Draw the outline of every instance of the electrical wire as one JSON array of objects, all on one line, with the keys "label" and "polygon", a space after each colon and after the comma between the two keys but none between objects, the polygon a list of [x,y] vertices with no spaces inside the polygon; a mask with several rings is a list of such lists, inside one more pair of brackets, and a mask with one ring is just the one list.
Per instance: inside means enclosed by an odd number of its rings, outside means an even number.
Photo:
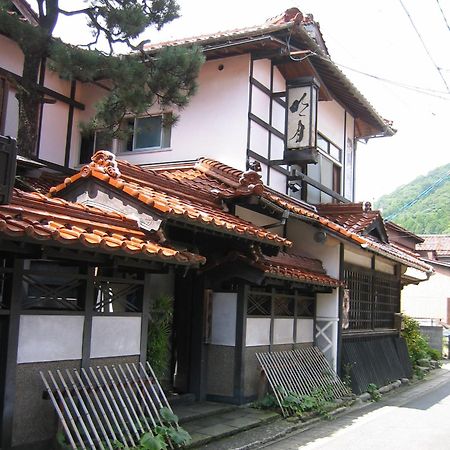
[{"label": "electrical wire", "polygon": [[[334,64],[341,68],[345,68],[346,69],[365,76],[387,83],[409,90],[426,95],[438,98],[445,100],[450,100],[450,97],[443,97],[448,94],[449,96],[450,92],[441,91],[423,87],[411,85],[385,78],[362,71],[333,61]],[[332,61],[327,58],[317,55],[317,56],[328,61]]]},{"label": "electrical wire", "polygon": [[409,208],[419,201],[421,199],[425,197],[431,193],[434,189],[434,188],[445,180],[450,176],[450,170],[447,174],[440,178],[427,188],[416,196],[415,198],[408,202],[395,212],[391,214],[387,217],[385,218],[386,222],[391,220],[403,211]]},{"label": "electrical wire", "polygon": [[407,15],[411,24],[419,38],[429,58],[435,67],[445,86],[447,90],[447,92],[450,92],[449,86],[448,85],[439,67],[434,60],[428,48],[425,43],[423,38],[416,26],[408,10],[404,4],[402,0],[398,0]]},{"label": "electrical wire", "polygon": [[290,39],[291,35],[289,35],[286,43],[289,57],[292,61],[297,62],[301,62],[313,56],[317,57],[325,61],[330,62],[337,66],[371,78],[403,88],[409,90],[426,95],[437,98],[445,100],[450,100],[450,97],[445,97],[442,95],[446,95],[450,94],[450,91],[448,92],[412,85],[407,84],[388,79],[359,70],[337,62],[333,61],[329,58],[312,51],[304,57],[298,58],[291,55]]},{"label": "electrical wire", "polygon": [[450,26],[445,15],[441,5],[440,2],[440,0],[436,0],[437,3],[439,8],[444,21],[449,31],[450,31]]}]

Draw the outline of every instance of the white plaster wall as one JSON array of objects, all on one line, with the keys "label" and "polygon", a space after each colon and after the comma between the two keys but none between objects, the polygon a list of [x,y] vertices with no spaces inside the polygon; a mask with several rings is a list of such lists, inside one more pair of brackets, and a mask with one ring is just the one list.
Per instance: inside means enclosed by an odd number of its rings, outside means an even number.
[{"label": "white plaster wall", "polygon": [[237,301],[237,294],[235,293],[214,292],[212,298],[212,319],[211,340],[211,344],[229,346],[236,346],[236,323]]},{"label": "white plaster wall", "polygon": [[0,35],[0,63],[1,67],[14,73],[22,76],[23,59],[24,60],[22,52],[17,44],[3,35]]},{"label": "white plaster wall", "polygon": [[447,322],[447,301],[450,297],[450,269],[439,269],[435,266],[436,273],[428,280],[416,285],[410,285],[403,288],[401,296],[401,311],[408,315],[417,318],[430,318],[441,319]]},{"label": "white plaster wall", "polygon": [[47,66],[44,81],[44,86],[50,89],[58,92],[68,97],[70,97],[71,86],[71,82],[60,78],[59,73],[50,70]]},{"label": "white plaster wall", "polygon": [[340,250],[339,241],[330,235],[328,235],[326,241],[322,244],[314,242],[314,234],[320,229],[296,219],[290,218],[287,224],[287,238],[293,242],[292,253],[300,252],[321,260],[325,269],[327,274],[335,278],[339,278],[339,256]]},{"label": "white plaster wall", "polygon": [[[258,213],[240,206],[236,206],[235,212],[236,216],[248,221],[258,226],[262,226],[279,222],[279,219],[273,218],[273,217]],[[282,235],[283,231],[283,227],[281,226],[279,227],[275,227],[270,229],[271,232]]]},{"label": "white plaster wall", "polygon": [[246,325],[246,346],[249,347],[253,346],[270,345],[270,326],[271,318],[247,318]]},{"label": "white plaster wall", "polygon": [[43,110],[43,114],[39,152],[39,158],[44,160],[63,165],[64,163],[68,118],[68,105],[61,102],[57,102],[54,104],[45,104]]},{"label": "white plaster wall", "polygon": [[362,250],[358,250],[353,248],[351,249],[346,246],[344,249],[344,262],[371,269],[371,254]]},{"label": "white plaster wall", "polygon": [[279,159],[283,159],[284,153],[284,143],[283,139],[281,139],[273,134],[272,133],[271,140],[271,159],[274,160]]},{"label": "white plaster wall", "polygon": [[322,133],[326,137],[332,141],[342,149],[344,146],[345,112],[345,111],[336,101],[332,100],[333,101],[319,101],[318,106],[318,131]]},{"label": "white plaster wall", "polygon": [[253,60],[253,78],[254,78],[261,83],[270,90],[271,67],[271,61],[268,59]]},{"label": "white plaster wall", "polygon": [[381,257],[377,256],[376,255],[375,262],[375,270],[379,272],[387,273],[393,275],[395,274],[395,264],[392,262]]},{"label": "white plaster wall", "polygon": [[91,358],[110,357],[118,356],[135,355],[140,354],[141,317],[99,316],[94,316],[92,323]]},{"label": "white plaster wall", "polygon": [[[213,158],[237,168],[245,170],[246,162],[247,129],[249,89],[249,72],[250,62],[249,55],[244,55],[206,62],[202,68],[198,79],[199,87],[197,92],[192,98],[187,107],[180,112],[178,122],[172,130],[170,151],[137,152],[130,154],[123,154],[119,156],[135,164],[193,159],[203,156]],[[218,66],[224,64],[224,69],[220,71]]]},{"label": "white plaster wall", "polygon": [[293,332],[294,328],[294,319],[288,318],[274,318],[273,344],[289,344],[294,342]]},{"label": "white plaster wall", "polygon": [[346,118],[346,139],[344,152],[343,157],[343,162],[344,172],[343,177],[344,187],[343,191],[345,197],[352,201],[354,200],[353,192],[354,190],[354,175],[355,161],[354,136],[354,118],[347,111]]},{"label": "white plaster wall", "polygon": [[285,92],[286,90],[286,80],[277,67],[274,67],[273,78],[273,92]]},{"label": "white plaster wall", "polygon": [[250,144],[249,146],[251,150],[259,155],[263,156],[264,158],[268,158],[268,147],[269,131],[264,128],[260,125],[253,121],[251,121],[250,128]]},{"label": "white plaster wall", "polygon": [[286,111],[284,107],[275,101],[272,101],[272,126],[278,130],[280,132],[284,134],[285,130]]},{"label": "white plaster wall", "polygon": [[274,169],[270,169],[270,171],[269,186],[279,192],[286,194],[286,179],[287,177],[283,174],[279,172]]},{"label": "white plaster wall", "polygon": [[16,90],[10,88],[8,94],[6,110],[7,112],[5,120],[5,135],[10,136],[16,138],[18,129],[18,112],[19,114],[18,106],[18,102],[15,96],[16,94]]},{"label": "white plaster wall", "polygon": [[314,341],[314,319],[297,319],[297,343],[310,343]]},{"label": "white plaster wall", "polygon": [[81,359],[82,353],[82,344],[84,320],[84,316],[41,315],[21,315],[20,320],[17,363],[25,363],[51,361]]},{"label": "white plaster wall", "polygon": [[251,108],[251,112],[261,119],[267,123],[269,123],[269,118],[270,106],[271,98],[257,87],[253,85],[251,87],[252,91]]}]

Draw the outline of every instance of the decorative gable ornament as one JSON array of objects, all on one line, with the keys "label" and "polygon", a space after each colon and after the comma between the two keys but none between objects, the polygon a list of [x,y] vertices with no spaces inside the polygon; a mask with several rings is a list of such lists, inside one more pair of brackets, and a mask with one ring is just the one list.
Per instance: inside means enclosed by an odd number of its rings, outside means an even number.
[{"label": "decorative gable ornament", "polygon": [[112,178],[120,178],[121,174],[118,168],[117,162],[113,153],[104,150],[100,150],[93,155],[91,159],[92,162],[82,168],[80,174],[85,177],[89,175],[93,169],[106,174]]},{"label": "decorative gable ornament", "polygon": [[304,77],[289,81],[287,89],[286,128],[286,144],[284,158],[285,162],[300,164],[317,163],[318,159],[317,144],[317,116],[319,84],[317,80],[313,77]]}]

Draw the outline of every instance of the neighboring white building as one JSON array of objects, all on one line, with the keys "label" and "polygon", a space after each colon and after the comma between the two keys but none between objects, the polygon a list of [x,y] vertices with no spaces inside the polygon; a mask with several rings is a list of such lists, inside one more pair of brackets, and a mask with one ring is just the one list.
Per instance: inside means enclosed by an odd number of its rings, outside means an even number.
[{"label": "neighboring white building", "polygon": [[443,324],[450,327],[450,235],[421,235],[423,242],[418,244],[416,248],[420,254],[433,268],[435,273],[429,280],[418,285],[410,285],[404,288],[402,295],[402,311],[406,314],[417,319],[424,325],[433,325],[437,326]]}]

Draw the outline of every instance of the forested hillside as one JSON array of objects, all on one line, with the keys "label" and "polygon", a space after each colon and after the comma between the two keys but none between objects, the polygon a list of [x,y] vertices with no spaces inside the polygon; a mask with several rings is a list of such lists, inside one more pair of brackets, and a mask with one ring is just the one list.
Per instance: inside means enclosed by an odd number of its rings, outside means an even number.
[{"label": "forested hillside", "polygon": [[425,176],[421,176],[409,183],[398,188],[393,192],[383,196],[375,203],[375,207],[382,210],[382,214],[384,218],[392,221],[418,234],[437,234],[450,233],[450,163],[439,167],[430,172]]}]

